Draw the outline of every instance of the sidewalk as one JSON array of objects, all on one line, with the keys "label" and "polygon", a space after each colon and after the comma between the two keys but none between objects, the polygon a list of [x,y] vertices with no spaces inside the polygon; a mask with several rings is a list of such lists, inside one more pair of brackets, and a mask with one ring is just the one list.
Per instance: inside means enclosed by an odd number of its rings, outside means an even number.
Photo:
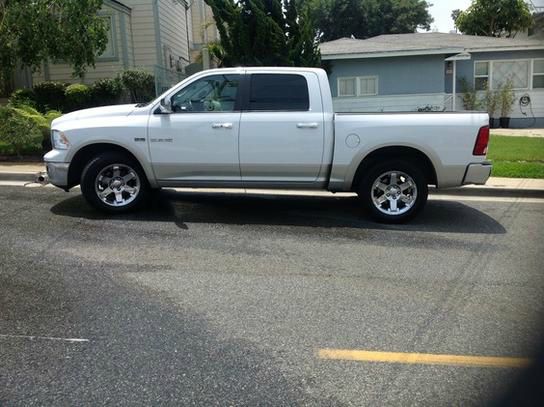
[{"label": "sidewalk", "polygon": [[492,135],[503,136],[515,136],[536,137],[544,137],[544,129],[539,128],[519,129],[506,129],[499,128],[495,129],[491,129],[490,131]]},{"label": "sidewalk", "polygon": [[[469,185],[452,189],[440,190],[440,193],[448,195],[477,195],[484,196],[488,195],[493,196],[523,196],[544,197],[544,179],[531,179],[511,178],[491,177],[485,185]],[[45,167],[43,163],[26,163],[0,162],[0,181],[8,181],[31,182],[35,181],[35,177],[38,172],[45,171]]]}]

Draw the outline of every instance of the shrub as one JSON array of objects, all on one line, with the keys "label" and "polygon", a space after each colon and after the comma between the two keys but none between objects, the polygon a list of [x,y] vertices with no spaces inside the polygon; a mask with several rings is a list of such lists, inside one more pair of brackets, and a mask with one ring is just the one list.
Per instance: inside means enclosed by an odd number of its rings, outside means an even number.
[{"label": "shrub", "polygon": [[14,151],[17,156],[21,157],[22,150],[26,147],[31,146],[36,147],[40,142],[42,135],[40,129],[34,120],[24,113],[25,111],[8,105],[4,107],[0,107],[0,140],[8,144]]},{"label": "shrub", "polygon": [[499,97],[501,117],[509,117],[510,113],[511,113],[513,104],[515,100],[515,94],[513,90],[513,83],[511,79],[510,79],[500,87],[499,91]]},{"label": "shrub", "polygon": [[127,70],[120,74],[120,80],[129,93],[132,101],[135,103],[151,101],[155,96],[155,80],[153,75],[145,71],[139,70]]},{"label": "shrub", "polygon": [[53,120],[61,116],[63,114],[58,111],[49,111],[43,115],[35,109],[30,106],[25,105],[21,105],[16,107],[12,107],[19,115],[23,116],[28,120],[32,121],[39,130],[42,136],[40,142],[42,147],[44,151],[49,151],[51,148],[50,134],[51,124]]},{"label": "shrub", "polygon": [[461,78],[460,82],[463,102],[464,108],[465,110],[469,110],[471,111],[479,109],[481,107],[481,103],[478,98],[476,90],[472,86],[465,78]]},{"label": "shrub", "polygon": [[41,82],[33,87],[36,98],[36,106],[39,111],[44,112],[48,110],[53,109],[62,111],[65,105],[65,96],[66,84],[55,82]]},{"label": "shrub", "polygon": [[123,87],[121,82],[119,78],[113,79],[103,79],[96,82],[91,86],[90,90],[91,94],[91,98],[93,106],[103,106],[110,105],[118,103],[123,92]]},{"label": "shrub", "polygon": [[18,89],[12,93],[9,99],[9,103],[13,106],[17,106],[24,105],[29,106],[36,107],[36,97],[35,92],[31,89]]},{"label": "shrub", "polygon": [[69,112],[82,109],[90,106],[90,99],[91,93],[89,87],[83,84],[72,84],[67,87],[65,91],[65,98],[64,111]]},{"label": "shrub", "polygon": [[488,86],[487,85],[485,92],[485,105],[490,118],[494,118],[499,102],[499,94]]}]

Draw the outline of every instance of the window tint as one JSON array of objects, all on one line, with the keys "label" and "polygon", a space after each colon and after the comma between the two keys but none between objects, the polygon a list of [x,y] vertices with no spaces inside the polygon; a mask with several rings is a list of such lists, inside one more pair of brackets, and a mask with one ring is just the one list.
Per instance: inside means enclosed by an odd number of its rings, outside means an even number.
[{"label": "window tint", "polygon": [[292,74],[252,74],[250,91],[249,110],[256,111],[305,111],[309,109],[309,97],[307,81],[303,76]]},{"label": "window tint", "polygon": [[213,75],[201,79],[185,87],[172,97],[172,108],[174,112],[230,112],[234,111],[239,85],[240,75]]}]

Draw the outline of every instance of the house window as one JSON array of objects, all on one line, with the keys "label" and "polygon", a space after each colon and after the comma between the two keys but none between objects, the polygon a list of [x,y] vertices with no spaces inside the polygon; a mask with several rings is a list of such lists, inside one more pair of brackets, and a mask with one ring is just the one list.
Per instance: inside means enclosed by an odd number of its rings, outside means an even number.
[{"label": "house window", "polygon": [[533,75],[532,79],[533,89],[540,88],[544,88],[544,59],[539,59],[541,60],[533,60]]},{"label": "house window", "polygon": [[103,59],[109,59],[116,58],[116,53],[114,37],[114,31],[113,16],[104,16],[103,19],[105,20],[107,28],[107,43],[106,47],[104,51],[98,58],[98,60]]},{"label": "house window", "polygon": [[358,96],[366,96],[377,95],[377,77],[360,77],[358,81],[359,83]]},{"label": "house window", "polygon": [[475,69],[474,82],[474,86],[476,90],[485,90],[489,81],[489,62],[484,62],[478,61],[480,62],[475,62],[474,69]]},{"label": "house window", "polygon": [[339,78],[338,81],[338,96],[341,97],[352,96],[356,96],[356,78]]},{"label": "house window", "polygon": [[378,95],[378,77],[372,76],[365,76],[362,77],[338,78],[338,97],[370,96]]},{"label": "house window", "polygon": [[515,89],[529,89],[529,60],[522,60],[518,61],[514,60],[515,61],[493,61],[492,66],[492,82],[491,84],[493,89],[497,89],[508,81],[512,81],[512,87]]}]

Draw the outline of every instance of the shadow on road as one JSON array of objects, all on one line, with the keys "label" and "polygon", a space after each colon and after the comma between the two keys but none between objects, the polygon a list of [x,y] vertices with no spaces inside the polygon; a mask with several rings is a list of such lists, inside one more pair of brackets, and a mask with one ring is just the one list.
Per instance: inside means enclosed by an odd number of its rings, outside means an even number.
[{"label": "shadow on road", "polygon": [[424,211],[410,223],[402,225],[385,225],[373,222],[362,209],[356,197],[283,196],[272,195],[181,192],[170,190],[163,190],[155,194],[148,208],[133,213],[121,215],[108,215],[94,210],[87,205],[81,195],[69,198],[53,206],[51,210],[55,215],[92,219],[113,219],[136,221],[154,221],[173,222],[182,229],[187,229],[189,223],[207,223],[293,226],[339,228],[465,233],[503,234],[507,232],[499,222],[479,210],[456,201],[429,201]]}]

